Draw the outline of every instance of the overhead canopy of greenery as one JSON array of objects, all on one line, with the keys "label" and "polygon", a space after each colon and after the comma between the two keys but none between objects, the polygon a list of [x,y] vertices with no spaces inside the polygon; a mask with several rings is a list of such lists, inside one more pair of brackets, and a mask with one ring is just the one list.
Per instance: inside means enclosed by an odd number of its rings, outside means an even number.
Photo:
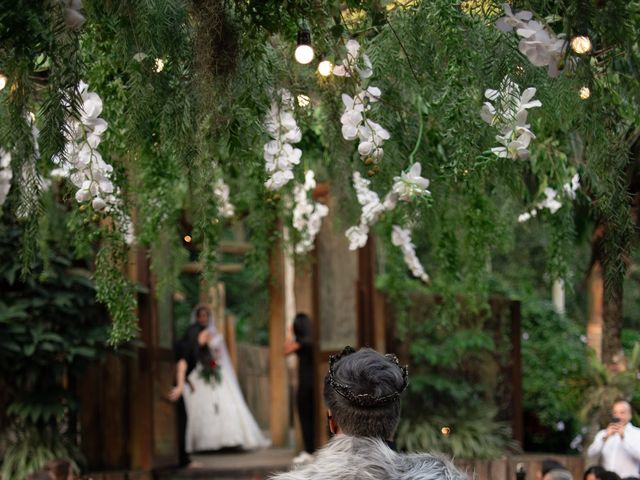
[{"label": "overhead canopy of greenery", "polygon": [[[26,223],[21,249],[25,268],[46,242],[39,242],[38,223],[48,213],[40,198],[54,164],[51,157],[64,157],[69,118],[81,118],[81,79],[103,99],[102,117],[109,124],[98,150],[114,169],[112,176],[124,209],[133,219],[137,243],[174,254],[154,257],[153,267],[167,290],[174,288],[184,255],[177,227],[182,219],[190,224],[207,276],[215,275],[216,244],[225,230],[212,184],[223,177],[230,186],[237,221],[243,221],[255,246],[251,259],[264,266],[277,218],[290,224],[290,185],[275,194],[264,187],[266,176],[262,150],[267,137],[261,124],[277,88],[309,96],[309,106],[296,106],[295,117],[302,130],[302,164],[293,170],[298,182],[311,167],[320,181],[328,181],[340,207],[341,227],[355,224],[359,212],[350,180],[356,170],[372,181],[371,188],[382,195],[413,159],[422,165],[422,175],[430,180],[431,199],[387,213],[375,228],[386,244],[380,253],[381,285],[395,295],[418,287],[389,240],[392,224],[412,225],[417,252],[433,281],[428,288],[445,294],[463,291],[481,300],[488,294],[491,256],[512,247],[518,216],[543,200],[546,186],[560,191],[577,171],[582,179],[578,201],[591,204],[591,217],[608,219],[607,273],[611,279],[621,275],[633,232],[629,188],[630,149],[638,137],[640,93],[640,2],[616,0],[521,1],[512,8],[529,10],[557,34],[589,34],[595,50],[580,56],[567,49],[561,60],[562,73],[554,79],[519,52],[517,34],[498,31],[494,24],[504,13],[499,3],[488,0],[464,1],[247,1],[240,2],[184,0],[83,1],[83,10],[70,13],[63,3],[20,0],[0,12],[0,71],[8,81],[0,96],[0,146],[11,155],[13,201],[6,204]],[[362,162],[354,144],[343,140],[340,131],[341,93],[357,93],[353,79],[318,76],[314,63],[299,66],[293,59],[297,29],[309,28],[316,54],[335,62],[345,56],[345,41],[356,37],[373,64],[373,83],[382,90],[382,99],[374,106],[375,119],[390,132],[383,159],[374,166]],[[136,335],[134,290],[122,275],[127,249],[118,218],[74,201],[71,183],[50,186],[74,216],[71,225],[77,246],[98,252],[95,276],[98,298],[108,306],[114,322],[111,339],[116,343]],[[479,114],[486,89],[498,89],[507,75],[523,89],[534,86],[542,106],[531,111],[528,120],[536,137],[529,146],[529,158],[515,160],[494,155],[496,129],[482,121]],[[569,274],[565,254],[571,247],[574,226],[571,200],[564,199],[562,209],[539,214],[552,239],[547,260],[549,274],[555,279]],[[39,155],[35,155],[33,125],[39,129]],[[591,97],[582,100],[579,91],[588,86]],[[73,22],[76,12],[87,19],[82,25]]]}]

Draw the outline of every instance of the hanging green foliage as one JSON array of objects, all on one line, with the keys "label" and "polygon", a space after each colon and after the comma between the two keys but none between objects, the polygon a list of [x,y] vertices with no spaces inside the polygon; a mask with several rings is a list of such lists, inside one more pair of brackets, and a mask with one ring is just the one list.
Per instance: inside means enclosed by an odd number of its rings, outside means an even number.
[{"label": "hanging green foliage", "polygon": [[[340,210],[340,229],[358,225],[359,207],[354,198],[353,173],[358,172],[382,203],[397,185],[423,185],[406,197],[367,220],[366,229],[382,238],[380,285],[399,299],[406,284],[450,297],[462,290],[481,304],[490,291],[492,257],[513,248],[518,216],[549,231],[553,240],[547,256],[549,274],[559,278],[569,274],[566,260],[573,236],[571,200],[576,195],[590,199],[593,217],[607,219],[607,278],[616,282],[624,272],[624,254],[632,247],[633,225],[628,197],[628,165],[638,123],[638,2],[527,1],[513,6],[513,12],[528,9],[549,39],[546,56],[528,49],[527,39],[513,29],[512,20],[497,2],[414,1],[284,2],[204,2],[192,0],[83,1],[81,10],[56,2],[20,2],[0,13],[0,72],[8,80],[0,95],[0,147],[11,155],[12,193],[21,199],[13,205],[26,226],[21,249],[25,271],[38,250],[39,225],[48,212],[39,198],[48,185],[54,157],[63,163],[75,161],[67,146],[75,122],[87,122],[87,96],[95,93],[101,100],[100,118],[108,124],[96,148],[108,168],[114,201],[104,210],[86,202],[69,180],[63,180],[58,199],[77,210],[73,221],[76,244],[96,253],[96,290],[114,319],[112,339],[116,343],[135,336],[135,293],[123,267],[132,228],[137,244],[153,251],[152,267],[165,294],[177,288],[181,263],[187,259],[177,224],[188,225],[206,278],[216,278],[217,246],[227,222],[242,222],[254,247],[247,259],[264,268],[277,219],[295,228],[294,188],[304,183],[306,170],[314,170],[317,181],[329,181]],[[292,114],[301,133],[294,146],[302,151],[287,183],[281,189],[268,189],[263,146],[269,141],[264,121],[280,89],[291,91]],[[292,60],[298,30],[309,30],[317,59],[307,66]],[[369,129],[357,141],[345,134],[343,114],[351,107]],[[590,54],[577,54],[561,39],[587,33],[594,47]],[[343,69],[325,77],[314,71],[319,59],[326,59]],[[355,100],[360,91],[369,92],[361,107],[342,104],[342,93]],[[219,181],[229,186],[232,216],[220,198]],[[516,111],[525,112],[526,124],[509,125]],[[385,145],[364,145],[366,135]],[[409,169],[417,162],[422,170],[416,178]],[[293,245],[302,238],[297,229],[290,237]],[[359,50],[354,53],[349,39],[358,40]],[[421,288],[418,276],[431,282]]]}]

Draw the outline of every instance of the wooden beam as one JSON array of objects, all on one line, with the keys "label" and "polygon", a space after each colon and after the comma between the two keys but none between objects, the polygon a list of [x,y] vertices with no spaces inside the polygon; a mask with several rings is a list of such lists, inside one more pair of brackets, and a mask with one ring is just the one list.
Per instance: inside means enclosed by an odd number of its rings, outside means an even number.
[{"label": "wooden beam", "polygon": [[268,288],[269,292],[269,369],[270,391],[270,426],[273,446],[281,447],[286,444],[288,435],[289,403],[287,383],[287,374],[284,355],[283,355],[286,330],[284,281],[284,255],[282,243],[279,239],[274,244],[270,253],[269,264],[270,275]]},{"label": "wooden beam", "polygon": [[254,247],[251,243],[243,241],[231,240],[221,240],[218,246],[218,251],[223,253],[236,254],[244,254],[251,250]]},{"label": "wooden beam", "polygon": [[[225,273],[236,273],[243,270],[244,265],[239,263],[221,263],[216,265],[216,269],[220,272]],[[201,262],[188,262],[183,266],[182,270],[184,273],[195,274],[200,274],[203,270],[203,266]]]}]

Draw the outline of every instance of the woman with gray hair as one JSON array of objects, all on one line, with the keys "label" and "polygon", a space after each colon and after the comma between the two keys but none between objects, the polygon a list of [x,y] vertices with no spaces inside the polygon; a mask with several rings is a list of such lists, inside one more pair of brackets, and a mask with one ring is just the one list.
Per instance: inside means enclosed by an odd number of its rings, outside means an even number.
[{"label": "woman with gray hair", "polygon": [[327,408],[329,427],[334,436],[324,448],[318,451],[314,462],[285,473],[274,476],[271,480],[345,480],[366,478],[373,480],[393,479],[402,480],[466,480],[466,476],[459,472],[447,459],[427,454],[400,454],[394,450],[393,439],[400,420],[400,396],[408,384],[407,366],[401,367],[395,355],[382,355],[371,349],[365,348],[357,351],[347,346],[340,355],[331,357],[328,371],[324,384],[324,398]]}]

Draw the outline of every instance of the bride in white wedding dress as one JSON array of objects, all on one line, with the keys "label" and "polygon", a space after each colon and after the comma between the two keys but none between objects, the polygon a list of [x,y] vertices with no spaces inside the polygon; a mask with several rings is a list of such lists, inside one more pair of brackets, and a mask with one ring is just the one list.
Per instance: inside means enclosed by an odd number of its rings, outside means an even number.
[{"label": "bride in white wedding dress", "polygon": [[[186,451],[191,452],[220,449],[226,447],[239,447],[248,450],[270,446],[270,441],[264,437],[245,401],[237,380],[223,337],[216,328],[210,310],[205,306],[197,306],[192,313],[191,325],[204,325],[200,335],[201,344],[206,344],[206,348],[195,346],[198,351],[198,362],[196,368],[188,375],[188,382],[192,388],[184,388],[183,394],[187,412]],[[217,370],[215,374],[206,366],[211,364],[212,359]]]}]

